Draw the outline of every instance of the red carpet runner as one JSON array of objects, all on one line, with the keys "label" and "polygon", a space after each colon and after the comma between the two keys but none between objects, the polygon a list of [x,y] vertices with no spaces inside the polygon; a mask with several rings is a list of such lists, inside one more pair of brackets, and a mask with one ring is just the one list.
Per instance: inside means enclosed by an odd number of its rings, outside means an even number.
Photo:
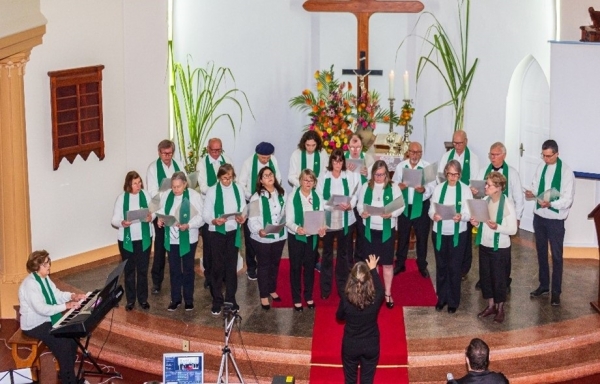
[{"label": "red carpet runner", "polygon": [[[407,349],[402,306],[434,306],[437,301],[431,280],[423,278],[418,271],[415,260],[409,258],[406,265],[406,271],[394,277],[392,285],[392,295],[396,305],[391,311],[383,305],[378,320],[381,337],[381,354],[375,377],[375,384],[402,383],[408,383],[407,358]],[[344,325],[336,321],[335,314],[339,301],[334,282],[332,295],[326,300],[321,299],[319,273],[315,273],[314,295],[316,307],[313,335],[311,362],[310,383],[344,383],[343,372],[341,365],[341,347]],[[279,274],[277,290],[283,301],[272,303],[274,307],[293,307],[289,277],[289,259],[282,259]]]}]

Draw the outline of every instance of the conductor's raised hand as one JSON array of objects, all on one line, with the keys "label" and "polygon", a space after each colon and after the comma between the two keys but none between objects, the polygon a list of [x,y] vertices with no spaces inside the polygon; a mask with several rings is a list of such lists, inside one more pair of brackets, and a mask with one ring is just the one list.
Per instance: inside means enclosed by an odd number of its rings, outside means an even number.
[{"label": "conductor's raised hand", "polygon": [[369,267],[371,269],[372,269],[376,268],[379,260],[379,257],[373,254],[370,254],[368,258],[365,261]]}]

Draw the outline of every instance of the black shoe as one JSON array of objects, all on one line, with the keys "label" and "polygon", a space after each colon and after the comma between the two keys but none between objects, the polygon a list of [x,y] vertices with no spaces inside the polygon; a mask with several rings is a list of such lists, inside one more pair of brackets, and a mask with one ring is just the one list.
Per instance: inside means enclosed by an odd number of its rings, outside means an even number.
[{"label": "black shoe", "polygon": [[149,310],[150,308],[150,306],[148,302],[145,302],[140,304],[141,308],[145,310]]},{"label": "black shoe", "polygon": [[554,292],[551,296],[551,305],[554,306],[560,306],[560,294],[554,294]]},{"label": "black shoe", "polygon": [[178,308],[181,304],[181,302],[179,301],[177,302],[170,302],[169,306],[168,306],[167,310],[172,312],[178,309]]},{"label": "black shoe", "polygon": [[282,300],[280,296],[275,297],[271,296],[269,297],[273,300],[271,301],[277,302],[281,302]]},{"label": "black shoe", "polygon": [[253,281],[257,280],[257,277],[255,273],[254,274],[252,273],[246,272],[247,276],[249,280]]},{"label": "black shoe", "polygon": [[385,299],[386,305],[388,309],[392,309],[394,306],[394,302],[391,295],[385,295]]},{"label": "black shoe", "polygon": [[215,316],[217,316],[221,314],[221,309],[218,307],[213,307],[211,310],[211,314]]},{"label": "black shoe", "polygon": [[239,311],[240,308],[238,304],[233,304],[231,308],[233,312],[235,312]]},{"label": "black shoe", "polygon": [[314,301],[311,303],[307,303],[307,308],[309,309],[313,309],[315,308],[315,304]]},{"label": "black shoe", "polygon": [[270,305],[270,304],[265,305],[261,303],[261,305],[262,309],[267,310],[269,310],[271,306]]},{"label": "black shoe", "polygon": [[127,311],[130,311],[134,309],[135,303],[127,303],[125,307],[126,312]]},{"label": "black shoe", "polygon": [[303,309],[302,305],[298,306],[295,303],[294,307],[294,311],[298,312],[302,312],[303,310]]},{"label": "black shoe", "polygon": [[191,311],[195,308],[194,307],[193,303],[186,303],[184,307],[185,311]]},{"label": "black shoe", "polygon": [[543,289],[540,287],[537,288],[537,289],[531,292],[530,293],[530,297],[539,297],[543,295],[549,295],[549,290],[547,289]]},{"label": "black shoe", "polygon": [[430,273],[429,273],[427,268],[423,268],[425,269],[420,269],[419,271],[422,277],[424,278],[428,278],[430,277]]},{"label": "black shoe", "polygon": [[446,305],[446,303],[444,303],[438,302],[435,307],[436,311],[441,312]]},{"label": "black shoe", "polygon": [[400,266],[396,266],[393,271],[394,275],[397,275],[401,273],[406,271],[406,266],[404,265]]},{"label": "black shoe", "polygon": [[153,286],[151,292],[152,294],[156,295],[160,293],[160,290],[161,288],[157,286]]},{"label": "black shoe", "polygon": [[457,309],[456,307],[451,307],[449,305],[447,310],[449,314],[453,314],[455,313]]}]

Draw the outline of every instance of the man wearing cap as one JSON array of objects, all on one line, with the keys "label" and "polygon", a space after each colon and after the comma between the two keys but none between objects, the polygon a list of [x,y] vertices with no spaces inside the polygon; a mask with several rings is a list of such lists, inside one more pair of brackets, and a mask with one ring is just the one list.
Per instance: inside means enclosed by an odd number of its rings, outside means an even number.
[{"label": "man wearing cap", "polygon": [[[244,161],[239,175],[238,182],[244,189],[245,198],[247,203],[255,192],[258,173],[263,167],[269,166],[273,171],[277,180],[281,185],[282,179],[277,160],[273,155],[275,148],[270,142],[260,142],[255,149],[255,154]],[[247,275],[250,280],[256,280],[256,271],[257,265],[255,252],[250,241],[250,231],[248,227],[248,220],[244,225],[245,252],[247,271]]]},{"label": "man wearing cap", "polygon": [[[210,138],[206,150],[206,154],[198,162],[196,168],[198,172],[198,181],[201,194],[204,199],[209,188],[217,183],[217,175],[219,167],[226,163],[233,164],[231,159],[223,153],[222,141],[218,138]],[[202,247],[203,251],[203,256],[202,260],[205,278],[204,287],[208,289],[211,284],[210,280],[212,263],[210,257],[210,248],[208,240],[208,228],[209,224],[205,223],[201,229],[203,241]]]}]

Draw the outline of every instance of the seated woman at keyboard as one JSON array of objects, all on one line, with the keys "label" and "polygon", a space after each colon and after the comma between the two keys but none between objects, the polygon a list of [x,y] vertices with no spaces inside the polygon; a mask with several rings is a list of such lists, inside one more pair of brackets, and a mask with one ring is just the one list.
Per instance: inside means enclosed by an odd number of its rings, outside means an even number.
[{"label": "seated woman at keyboard", "polygon": [[77,347],[75,341],[69,338],[57,338],[49,333],[53,324],[62,318],[62,311],[79,307],[79,300],[85,299],[86,295],[60,291],[50,279],[49,275],[51,266],[51,261],[47,250],[35,251],[29,255],[26,267],[30,273],[22,282],[19,289],[20,313],[20,326],[24,334],[30,337],[38,339],[44,342],[57,360],[60,366],[59,376],[63,384],[76,384],[74,369]]}]

